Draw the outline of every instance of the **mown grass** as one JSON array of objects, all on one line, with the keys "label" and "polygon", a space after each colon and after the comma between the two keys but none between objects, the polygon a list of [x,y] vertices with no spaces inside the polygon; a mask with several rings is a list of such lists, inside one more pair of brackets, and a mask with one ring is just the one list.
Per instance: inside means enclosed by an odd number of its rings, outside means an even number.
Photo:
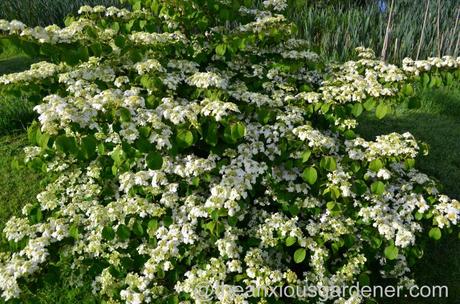
[{"label": "mown grass", "polygon": [[428,144],[430,149],[428,156],[420,155],[416,163],[417,167],[422,171],[439,180],[444,189],[444,192],[460,200],[460,89],[439,89],[434,91],[427,91],[422,93],[421,99],[421,107],[417,110],[411,110],[401,107],[397,109],[393,115],[390,115],[381,120],[376,119],[373,115],[367,115],[362,118],[357,132],[367,139],[372,139],[377,135],[396,131],[402,133],[408,131],[414,135],[417,139]]},{"label": "mown grass", "polygon": [[[13,159],[23,157],[23,148],[28,145],[27,137],[23,132],[0,136],[0,231],[2,231],[8,219],[14,216],[22,216],[21,210],[23,206],[29,203],[35,203],[37,194],[44,189],[45,185],[44,181],[46,177],[36,173],[28,168],[12,169],[11,163]],[[25,290],[21,299],[12,303],[49,304],[72,304],[76,303],[89,304],[98,303],[91,292],[91,286],[90,282],[84,281],[81,286],[75,287],[71,284],[70,267],[69,266],[57,273],[55,269],[47,268],[40,274],[41,278],[51,275],[58,278],[54,283],[44,281],[40,283],[31,290]],[[3,233],[0,233],[0,248],[4,249],[8,245]],[[0,298],[0,304],[4,302]]]},{"label": "mown grass", "polygon": [[0,202],[1,206],[0,211],[0,228],[3,228],[5,221],[13,215],[19,215],[22,207],[27,203],[31,203],[35,201],[35,197],[43,187],[40,183],[41,177],[29,169],[12,170],[11,163],[15,157],[21,157],[23,154],[23,149],[27,144],[27,140],[25,134],[15,134],[5,135],[0,138]]},{"label": "mown grass", "polygon": [[[0,135],[6,134],[26,129],[27,124],[37,116],[33,111],[34,104],[25,98],[24,97],[4,96],[0,96]],[[26,69],[37,60],[33,59],[23,55],[19,55],[14,57],[2,60],[0,55],[0,75],[21,71]]]},{"label": "mown grass", "polygon": [[[365,138],[371,140],[377,135],[393,132],[410,132],[418,139],[428,144],[431,152],[426,156],[420,155],[416,162],[416,167],[439,181],[442,186],[442,192],[447,194],[454,198],[460,199],[460,89],[439,89],[423,92],[420,97],[421,107],[417,110],[409,110],[403,107],[398,108],[394,113],[381,120],[377,119],[372,115],[363,116],[360,120],[360,125],[357,132]],[[439,241],[428,241],[424,256],[414,268],[413,274],[419,286],[425,285],[432,286],[445,285],[449,287],[449,299],[444,299],[423,298],[390,300],[384,303],[399,304],[458,304],[460,297],[460,261],[458,257],[460,253],[460,241],[455,233],[444,237]]]}]

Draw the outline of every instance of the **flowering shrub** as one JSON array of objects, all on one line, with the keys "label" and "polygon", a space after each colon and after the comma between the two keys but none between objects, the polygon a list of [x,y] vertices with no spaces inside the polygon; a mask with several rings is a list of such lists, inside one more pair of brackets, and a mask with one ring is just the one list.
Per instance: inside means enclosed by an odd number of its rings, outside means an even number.
[{"label": "flowering shrub", "polygon": [[[397,278],[404,284],[412,284],[409,267],[424,249],[417,241],[427,235],[439,240],[443,229],[452,230],[458,225],[460,203],[439,193],[433,180],[414,168],[414,159],[421,149],[411,134],[387,134],[368,142],[354,133],[356,118],[366,109],[383,118],[393,104],[413,95],[416,87],[448,85],[460,79],[460,58],[443,57],[420,61],[405,60],[402,68],[375,60],[372,50],[358,48],[359,59],[336,66],[324,66],[315,54],[305,50],[305,41],[292,38],[296,29],[277,11],[285,9],[285,1],[263,1],[264,11],[230,1],[132,1],[133,11],[110,7],[81,7],[79,17],[67,19],[67,27],[29,28],[18,22],[0,21],[0,32],[13,41],[48,60],[33,65],[29,71],[0,77],[3,94],[34,94],[43,99],[36,107],[40,119],[28,129],[32,146],[26,149],[25,165],[56,177],[37,198],[37,204],[23,207],[24,218],[11,217],[4,230],[11,249],[0,254],[0,289],[5,300],[20,297],[20,288],[42,279],[38,274],[49,265],[59,265],[70,258],[76,276],[92,275],[94,291],[107,303],[204,303],[196,287],[205,284],[214,287],[213,303],[274,303],[276,299],[260,297],[248,299],[217,288],[223,284],[246,286],[342,286],[365,280],[378,263],[382,276]],[[333,303],[361,303],[358,293],[335,298]]]}]

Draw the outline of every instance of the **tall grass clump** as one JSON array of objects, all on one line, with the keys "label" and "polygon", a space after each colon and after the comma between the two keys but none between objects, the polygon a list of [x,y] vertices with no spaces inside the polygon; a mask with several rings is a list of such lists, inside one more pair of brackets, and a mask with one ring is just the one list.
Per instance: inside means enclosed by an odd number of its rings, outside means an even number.
[{"label": "tall grass clump", "polygon": [[[379,52],[383,47],[391,4],[391,1],[366,0],[368,1],[355,1],[333,2],[327,6],[327,1],[293,1],[290,7],[290,18],[296,22],[299,28],[299,35],[311,43],[311,48],[333,60],[344,60],[349,59],[355,47],[365,45]],[[460,3],[455,0],[440,1],[436,0],[413,1],[403,0],[395,0],[394,5],[393,17],[389,27],[389,38],[386,53],[386,59],[393,62],[401,61],[404,57],[423,58],[434,56],[450,55],[459,56],[460,25],[459,23]]]},{"label": "tall grass clump", "polygon": [[16,19],[34,27],[38,25],[43,26],[53,24],[63,25],[64,19],[68,14],[77,12],[80,7],[84,5],[94,5],[115,6],[119,5],[119,0],[73,0],[69,1],[59,0],[2,0],[0,3],[0,19],[6,19],[11,20]]}]

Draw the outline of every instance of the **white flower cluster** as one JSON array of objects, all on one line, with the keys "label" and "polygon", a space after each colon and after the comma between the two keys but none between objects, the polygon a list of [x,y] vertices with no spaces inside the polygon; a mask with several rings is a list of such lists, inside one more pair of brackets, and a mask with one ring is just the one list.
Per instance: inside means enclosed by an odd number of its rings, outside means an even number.
[{"label": "white flower cluster", "polygon": [[278,11],[282,11],[286,9],[288,5],[286,0],[265,0],[263,3],[264,7],[269,8],[273,8],[273,10]]},{"label": "white flower cluster", "polygon": [[144,17],[148,16],[148,12],[144,10],[131,11],[125,8],[119,8],[111,6],[112,7],[99,6],[101,5],[92,7],[87,5],[84,5],[78,10],[78,14],[83,15],[89,15],[96,14],[100,19],[100,16],[120,18],[124,20],[131,20],[135,18]]},{"label": "white flower cluster", "polygon": [[320,131],[315,129],[310,125],[304,125],[293,129],[293,134],[297,136],[301,140],[307,142],[308,147],[319,149],[324,148],[325,151],[333,151],[337,149],[337,144],[335,140],[331,137],[324,134]]},{"label": "white flower cluster", "polygon": [[139,32],[135,32],[129,36],[129,39],[136,44],[143,45],[155,45],[171,43],[175,43],[186,42],[186,38],[183,34],[179,32],[169,33],[155,33]]},{"label": "white flower cluster", "polygon": [[0,84],[6,85],[10,84],[21,83],[25,83],[27,84],[46,79],[53,77],[59,72],[63,71],[66,67],[63,65],[56,65],[51,63],[45,62],[39,62],[31,65],[30,69],[23,72],[8,74],[0,76]]},{"label": "white flower cluster", "polygon": [[238,107],[235,103],[229,102],[224,102],[217,100],[213,100],[205,99],[200,103],[203,107],[201,111],[201,114],[205,116],[210,116],[214,117],[217,121],[221,121],[224,117],[229,115],[229,113],[234,112],[240,112],[239,108]]},{"label": "white flower cluster", "polygon": [[377,137],[375,142],[369,142],[361,138],[357,138],[353,140],[346,141],[345,143],[347,147],[348,154],[351,159],[372,161],[378,158],[392,157],[413,158],[417,156],[419,149],[417,142],[410,133],[407,132],[403,134],[393,133],[386,135],[381,135]]},{"label": "white flower cluster", "polygon": [[438,68],[444,68],[455,69],[460,66],[460,57],[454,58],[451,56],[444,56],[440,58],[437,57],[433,58],[428,58],[427,60],[423,60],[415,61],[409,58],[405,58],[403,61],[403,65],[402,67],[404,71],[418,75],[422,72],[430,71],[431,69]]},{"label": "white flower cluster", "polygon": [[228,84],[227,80],[221,76],[213,72],[197,72],[187,79],[188,84],[195,86],[199,88],[206,89],[210,87],[225,89],[227,88]]},{"label": "white flower cluster", "polygon": [[[84,33],[85,28],[90,27],[95,28],[95,25],[93,21],[86,19],[80,19],[74,22],[67,27],[61,28],[56,25],[52,25],[45,27],[38,27],[32,28],[26,27],[23,23],[14,20],[10,22],[0,19],[0,33],[2,32],[11,35],[17,35],[23,38],[28,38],[36,41],[40,43],[47,43],[54,44],[75,42],[82,39],[88,39]],[[99,39],[104,40],[108,40],[113,39],[115,32],[110,30],[101,30],[98,34]]]}]

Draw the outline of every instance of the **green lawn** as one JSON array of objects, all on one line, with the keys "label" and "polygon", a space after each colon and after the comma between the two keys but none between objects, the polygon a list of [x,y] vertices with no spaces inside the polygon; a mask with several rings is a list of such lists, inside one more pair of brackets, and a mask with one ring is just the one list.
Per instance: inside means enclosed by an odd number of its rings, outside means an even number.
[{"label": "green lawn", "polygon": [[0,59],[0,75],[19,71],[27,69],[31,64],[36,62],[36,60],[35,60],[23,55],[19,55],[12,58],[5,59],[1,59],[1,56]]},{"label": "green lawn", "polygon": [[[454,198],[460,199],[460,89],[440,89],[429,92],[421,93],[421,108],[417,110],[408,110],[402,107],[397,109],[394,114],[380,120],[369,114],[362,117],[357,132],[366,139],[375,139],[375,135],[386,134],[392,132],[411,132],[417,139],[429,144],[430,152],[428,156],[419,156],[416,164],[417,168],[438,180],[443,187],[442,191]],[[394,300],[387,302],[393,304],[459,304],[460,294],[460,242],[456,235],[451,234],[437,242],[433,241],[429,242],[423,258],[415,268],[414,275],[419,285],[448,285],[450,294],[449,299],[442,300],[436,299],[417,299],[411,301],[407,299],[396,302]]]},{"label": "green lawn", "polygon": [[[14,215],[21,215],[22,206],[26,204],[36,202],[35,197],[44,187],[43,177],[27,168],[16,170],[11,169],[11,163],[14,158],[23,156],[23,148],[28,144],[27,136],[23,133],[16,133],[0,136],[0,226],[0,230],[2,230],[7,220]],[[87,284],[79,288],[71,288],[69,277],[70,268],[67,268],[59,274],[61,277],[57,284],[47,284],[36,286],[36,289],[24,292],[24,298],[16,303],[45,304],[52,304],[96,303],[91,293],[91,286]],[[3,234],[0,234],[0,247],[6,248],[7,244]],[[48,271],[41,274],[45,276],[52,272]],[[0,303],[4,302],[0,298]]]},{"label": "green lawn", "polygon": [[430,148],[429,156],[420,156],[417,161],[417,166],[422,172],[426,173],[440,181],[444,188],[444,192],[455,198],[460,199],[460,89],[439,89],[434,91],[422,93],[421,100],[421,108],[417,110],[409,110],[402,108],[396,110],[396,113],[388,116],[381,120],[377,120],[373,115],[367,115],[362,118],[357,132],[367,139],[374,139],[376,135],[383,134],[396,131],[402,133],[407,131],[411,133],[419,140],[428,144]]},{"label": "green lawn", "polygon": [[6,220],[13,215],[18,215],[23,205],[34,201],[36,196],[42,188],[40,184],[40,177],[32,171],[27,169],[16,170],[12,170],[11,163],[14,158],[23,155],[23,149],[27,144],[27,139],[25,135],[21,134],[13,134],[0,137],[0,190],[0,200],[1,204],[0,213],[0,227],[3,227]]},{"label": "green lawn", "polygon": [[[4,135],[13,132],[24,131],[27,125],[35,116],[33,110],[34,104],[23,97],[5,96],[0,96],[0,135]],[[37,61],[21,54],[7,59],[5,56],[11,55],[12,50],[10,49],[5,54],[5,52],[0,55],[0,75],[21,71],[29,68],[32,63]]]}]

